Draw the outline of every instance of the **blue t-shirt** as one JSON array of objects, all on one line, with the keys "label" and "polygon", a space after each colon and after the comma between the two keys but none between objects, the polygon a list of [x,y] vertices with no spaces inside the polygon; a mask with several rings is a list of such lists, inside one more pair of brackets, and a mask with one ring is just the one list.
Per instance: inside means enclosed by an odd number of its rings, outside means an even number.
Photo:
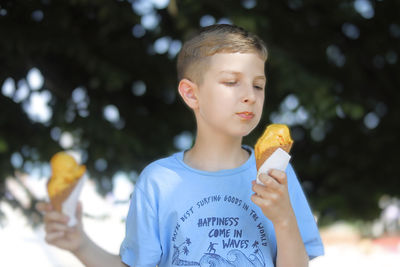
[{"label": "blue t-shirt", "polygon": [[[126,222],[126,237],[121,245],[120,254],[123,262],[128,265],[137,267],[192,266],[274,266],[277,252],[275,232],[271,221],[263,215],[262,210],[249,199],[253,193],[251,181],[256,179],[256,169],[254,152],[251,148],[245,147],[252,153],[247,162],[237,168],[212,172],[201,171],[192,168],[183,162],[183,151],[169,157],[153,162],[144,169],[135,187]],[[308,255],[312,258],[324,254],[323,247],[315,221],[303,192],[292,167],[287,167],[288,187],[291,201]]]}]

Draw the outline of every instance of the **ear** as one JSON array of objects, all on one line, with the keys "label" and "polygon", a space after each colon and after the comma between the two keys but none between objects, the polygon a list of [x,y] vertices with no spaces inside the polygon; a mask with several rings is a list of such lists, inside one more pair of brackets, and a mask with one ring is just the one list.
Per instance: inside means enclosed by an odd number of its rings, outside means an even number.
[{"label": "ear", "polygon": [[197,90],[198,89],[196,84],[191,81],[187,79],[183,79],[179,82],[178,89],[179,93],[184,101],[190,108],[194,110],[198,107],[198,98],[196,94]]}]

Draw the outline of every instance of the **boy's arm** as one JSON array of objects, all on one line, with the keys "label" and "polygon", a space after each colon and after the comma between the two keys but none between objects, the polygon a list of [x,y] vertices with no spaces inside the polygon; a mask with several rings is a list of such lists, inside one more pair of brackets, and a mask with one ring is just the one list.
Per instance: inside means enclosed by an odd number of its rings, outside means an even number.
[{"label": "boy's arm", "polygon": [[93,267],[97,266],[101,267],[102,266],[106,267],[107,266],[124,267],[128,266],[123,263],[118,255],[111,254],[100,247],[91,240],[85,235],[84,239],[86,239],[78,250],[72,252],[85,266],[89,267],[93,266]]},{"label": "boy's arm", "polygon": [[83,229],[82,222],[82,212],[81,205],[78,205],[77,214],[78,222],[76,226],[72,227],[67,227],[68,217],[60,212],[54,211],[49,203],[37,203],[36,209],[44,214],[44,221],[46,234],[45,238],[46,242],[59,248],[69,251],[74,255],[86,266],[119,266],[123,267],[128,266],[122,263],[119,256],[109,253],[94,243],[86,234]]},{"label": "boy's arm", "polygon": [[274,226],[277,243],[277,267],[304,267],[308,266],[309,259],[298,227],[296,217],[290,202],[286,173],[278,170],[271,170],[268,175],[262,173],[259,177],[263,185],[253,182],[253,190],[255,193],[252,197],[252,201],[261,208],[265,216],[271,220]]},{"label": "boy's arm", "polygon": [[295,215],[294,214],[288,218],[286,222],[274,224],[275,232],[277,243],[277,259],[276,263],[277,267],[298,266],[308,266],[309,260],[303,241],[300,234]]}]

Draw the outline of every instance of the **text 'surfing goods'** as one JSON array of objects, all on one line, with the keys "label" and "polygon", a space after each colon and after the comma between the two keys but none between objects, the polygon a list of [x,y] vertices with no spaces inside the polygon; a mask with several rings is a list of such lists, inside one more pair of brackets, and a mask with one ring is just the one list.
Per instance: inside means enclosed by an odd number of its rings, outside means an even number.
[{"label": "text 'surfing goods'", "polygon": [[267,127],[262,135],[258,140],[255,146],[255,152],[257,171],[267,159],[274,153],[276,149],[280,148],[289,153],[293,143],[293,141],[291,138],[289,129],[286,125],[282,124],[272,124]]},{"label": "text 'surfing goods'", "polygon": [[50,163],[52,171],[52,174],[47,185],[47,189],[50,201],[54,209],[61,212],[62,208],[62,204],[68,197],[74,189],[80,179],[86,171],[86,165],[79,165],[74,158],[70,155],[64,152],[58,152],[51,158]]}]

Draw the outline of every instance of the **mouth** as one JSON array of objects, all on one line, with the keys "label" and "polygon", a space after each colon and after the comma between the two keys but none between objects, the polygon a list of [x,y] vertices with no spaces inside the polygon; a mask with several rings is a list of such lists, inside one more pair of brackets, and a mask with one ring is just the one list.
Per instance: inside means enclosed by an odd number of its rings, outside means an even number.
[{"label": "mouth", "polygon": [[246,111],[244,112],[237,112],[236,114],[242,119],[248,120],[253,118],[255,116],[254,113]]}]

